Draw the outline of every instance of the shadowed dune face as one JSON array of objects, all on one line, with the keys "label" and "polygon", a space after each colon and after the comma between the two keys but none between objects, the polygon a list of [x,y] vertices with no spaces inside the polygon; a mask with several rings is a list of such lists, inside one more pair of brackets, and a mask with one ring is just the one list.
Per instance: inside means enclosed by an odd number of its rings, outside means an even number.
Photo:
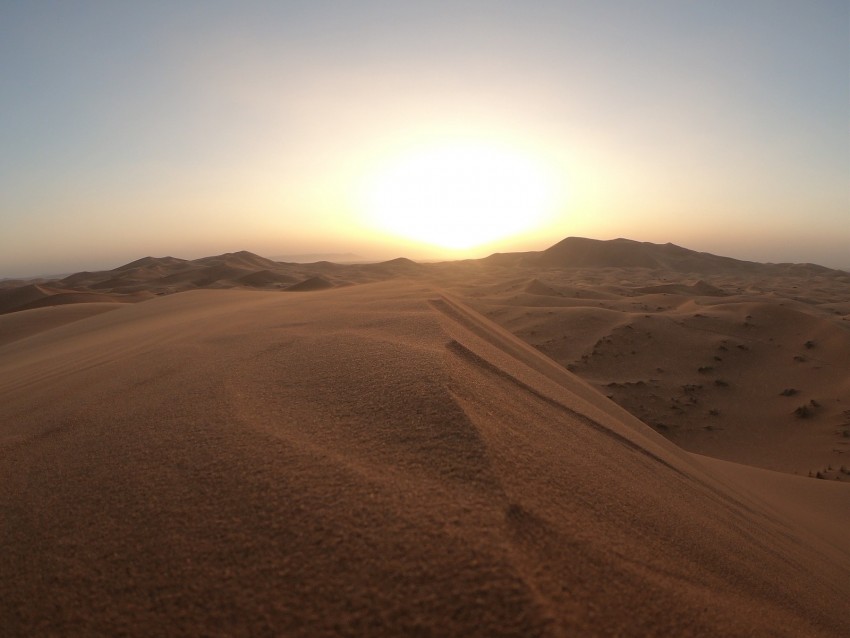
[{"label": "shadowed dune face", "polygon": [[308,264],[276,262],[247,251],[241,251],[189,261],[172,257],[145,257],[108,271],[75,273],[58,281],[42,281],[28,282],[11,280],[0,283],[0,314],[41,307],[71,303],[136,302],[155,296],[197,289],[251,288],[269,290],[310,291],[390,279],[422,276],[426,267],[404,258],[371,264],[342,265],[324,261]]},{"label": "shadowed dune face", "polygon": [[121,304],[109,303],[94,303],[70,304],[57,307],[40,308],[0,315],[0,346],[28,337],[35,334],[71,323],[121,307]]},{"label": "shadowed dune face", "polygon": [[754,271],[760,269],[758,264],[692,251],[670,243],[661,245],[624,239],[605,241],[574,237],[570,237],[539,253],[532,253],[523,258],[523,263],[534,266],[600,268],[608,267],[661,269],[679,272],[692,272],[715,273],[731,269],[739,271]]},{"label": "shadowed dune face", "polygon": [[[846,485],[789,477],[796,493],[781,510],[760,496],[775,484],[766,472],[748,489],[736,482],[735,470],[704,463],[684,452],[549,359],[450,296],[418,283],[392,282],[308,292],[197,291],[157,298],[47,330],[0,345],[0,590],[0,614],[10,635],[50,634],[505,635],[841,635],[849,629],[843,606],[849,595],[850,545],[823,526],[850,524],[850,492]],[[813,495],[836,515],[816,524],[794,514]]]},{"label": "shadowed dune face", "polygon": [[303,281],[292,285],[287,288],[288,291],[295,292],[303,292],[328,289],[334,287],[334,284],[322,277],[313,277]]},{"label": "shadowed dune face", "polygon": [[668,438],[691,451],[772,469],[839,480],[850,480],[850,445],[850,396],[846,361],[850,360],[850,281],[845,273],[771,268],[757,274],[730,271],[719,275],[689,274],[639,268],[463,268],[443,268],[440,282],[490,318],[574,372]]}]

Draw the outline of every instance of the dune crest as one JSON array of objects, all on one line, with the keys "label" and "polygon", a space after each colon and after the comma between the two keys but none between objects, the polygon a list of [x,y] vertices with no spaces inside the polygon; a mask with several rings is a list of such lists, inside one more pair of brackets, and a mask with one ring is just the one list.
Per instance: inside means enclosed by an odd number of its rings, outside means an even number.
[{"label": "dune crest", "polygon": [[[850,396],[843,364],[850,352],[850,274],[810,264],[759,264],[693,251],[679,246],[618,239],[607,241],[570,237],[541,252],[495,254],[483,259],[421,264],[402,258],[371,264],[283,263],[243,250],[189,261],[173,257],[146,257],[108,271],[76,273],[57,281],[1,282],[0,314],[79,303],[132,302],[197,289],[247,289],[305,292],[390,280],[425,282],[448,290],[582,378],[665,436],[690,451],[814,478],[850,481],[845,455],[850,453],[850,420],[846,414]],[[11,332],[0,337],[4,342],[24,332]]]},{"label": "dune crest", "polygon": [[[850,627],[844,606],[849,595],[850,545],[823,525],[850,525],[850,488],[791,476],[796,490],[781,506],[760,496],[772,488],[769,474],[747,490],[736,483],[736,465],[720,466],[688,454],[526,343],[476,312],[455,296],[422,284],[400,281],[339,288],[315,296],[232,290],[195,291],[162,297],[53,328],[0,346],[0,573],[0,612],[11,635],[42,633],[368,635],[844,635]],[[815,493],[821,506],[836,511],[829,521],[792,513]]]},{"label": "dune crest", "polygon": [[299,292],[321,290],[323,290],[334,287],[332,283],[323,277],[313,277],[287,287],[286,291]]}]

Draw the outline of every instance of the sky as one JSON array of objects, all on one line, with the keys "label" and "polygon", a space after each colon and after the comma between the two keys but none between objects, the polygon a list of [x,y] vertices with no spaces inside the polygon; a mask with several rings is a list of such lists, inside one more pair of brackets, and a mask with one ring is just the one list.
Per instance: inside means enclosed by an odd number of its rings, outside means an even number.
[{"label": "sky", "polygon": [[689,248],[758,261],[803,261],[850,269],[850,1],[838,0],[463,1],[167,1],[0,1],[0,278],[110,268],[147,255],[191,258],[245,249],[269,256],[351,252],[367,259],[481,257],[495,251],[540,250],[568,236],[675,243]]}]

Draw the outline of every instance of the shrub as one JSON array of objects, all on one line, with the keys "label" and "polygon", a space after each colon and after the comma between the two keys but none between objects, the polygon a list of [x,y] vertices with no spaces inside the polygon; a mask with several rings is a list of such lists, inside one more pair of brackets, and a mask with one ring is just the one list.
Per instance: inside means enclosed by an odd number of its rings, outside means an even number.
[{"label": "shrub", "polygon": [[794,410],[794,415],[800,418],[806,418],[810,416],[811,412],[807,405],[801,405]]}]

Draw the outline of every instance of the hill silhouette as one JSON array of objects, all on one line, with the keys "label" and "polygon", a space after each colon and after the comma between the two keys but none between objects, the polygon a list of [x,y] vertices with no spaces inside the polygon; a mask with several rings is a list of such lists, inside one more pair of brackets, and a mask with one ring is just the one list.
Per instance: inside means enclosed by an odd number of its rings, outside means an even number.
[{"label": "hill silhouette", "polygon": [[[79,302],[124,302],[144,299],[143,293],[161,295],[201,288],[287,288],[291,290],[311,290],[391,279],[400,277],[429,278],[456,267],[480,269],[497,268],[528,272],[538,269],[593,269],[608,268],[635,269],[663,273],[711,276],[725,273],[779,275],[802,278],[821,277],[850,282],[850,274],[811,264],[761,264],[694,251],[672,244],[656,244],[625,239],[603,240],[569,237],[540,252],[497,253],[483,259],[437,264],[418,263],[402,257],[378,263],[341,264],[325,261],[310,263],[292,263],[278,262],[244,250],[190,260],[173,257],[145,257],[106,271],[76,273],[55,281],[21,282],[6,279],[0,288],[0,314],[33,307],[51,305],[50,297],[63,293],[64,297],[56,297],[55,304],[67,303],[69,293],[86,293],[77,297]],[[681,283],[660,283],[643,288],[643,292],[672,293],[720,296],[728,293],[703,279],[683,287]],[[543,292],[547,285],[539,281],[529,285],[527,292],[552,295],[555,291]]]},{"label": "hill silhouette", "polygon": [[575,237],[569,237],[541,252],[524,255],[522,262],[529,265],[555,267],[573,267],[596,268],[601,267],[642,268],[686,272],[715,273],[730,269],[741,270],[757,270],[758,264],[686,249],[671,243],[657,244],[620,238],[606,241]]}]

